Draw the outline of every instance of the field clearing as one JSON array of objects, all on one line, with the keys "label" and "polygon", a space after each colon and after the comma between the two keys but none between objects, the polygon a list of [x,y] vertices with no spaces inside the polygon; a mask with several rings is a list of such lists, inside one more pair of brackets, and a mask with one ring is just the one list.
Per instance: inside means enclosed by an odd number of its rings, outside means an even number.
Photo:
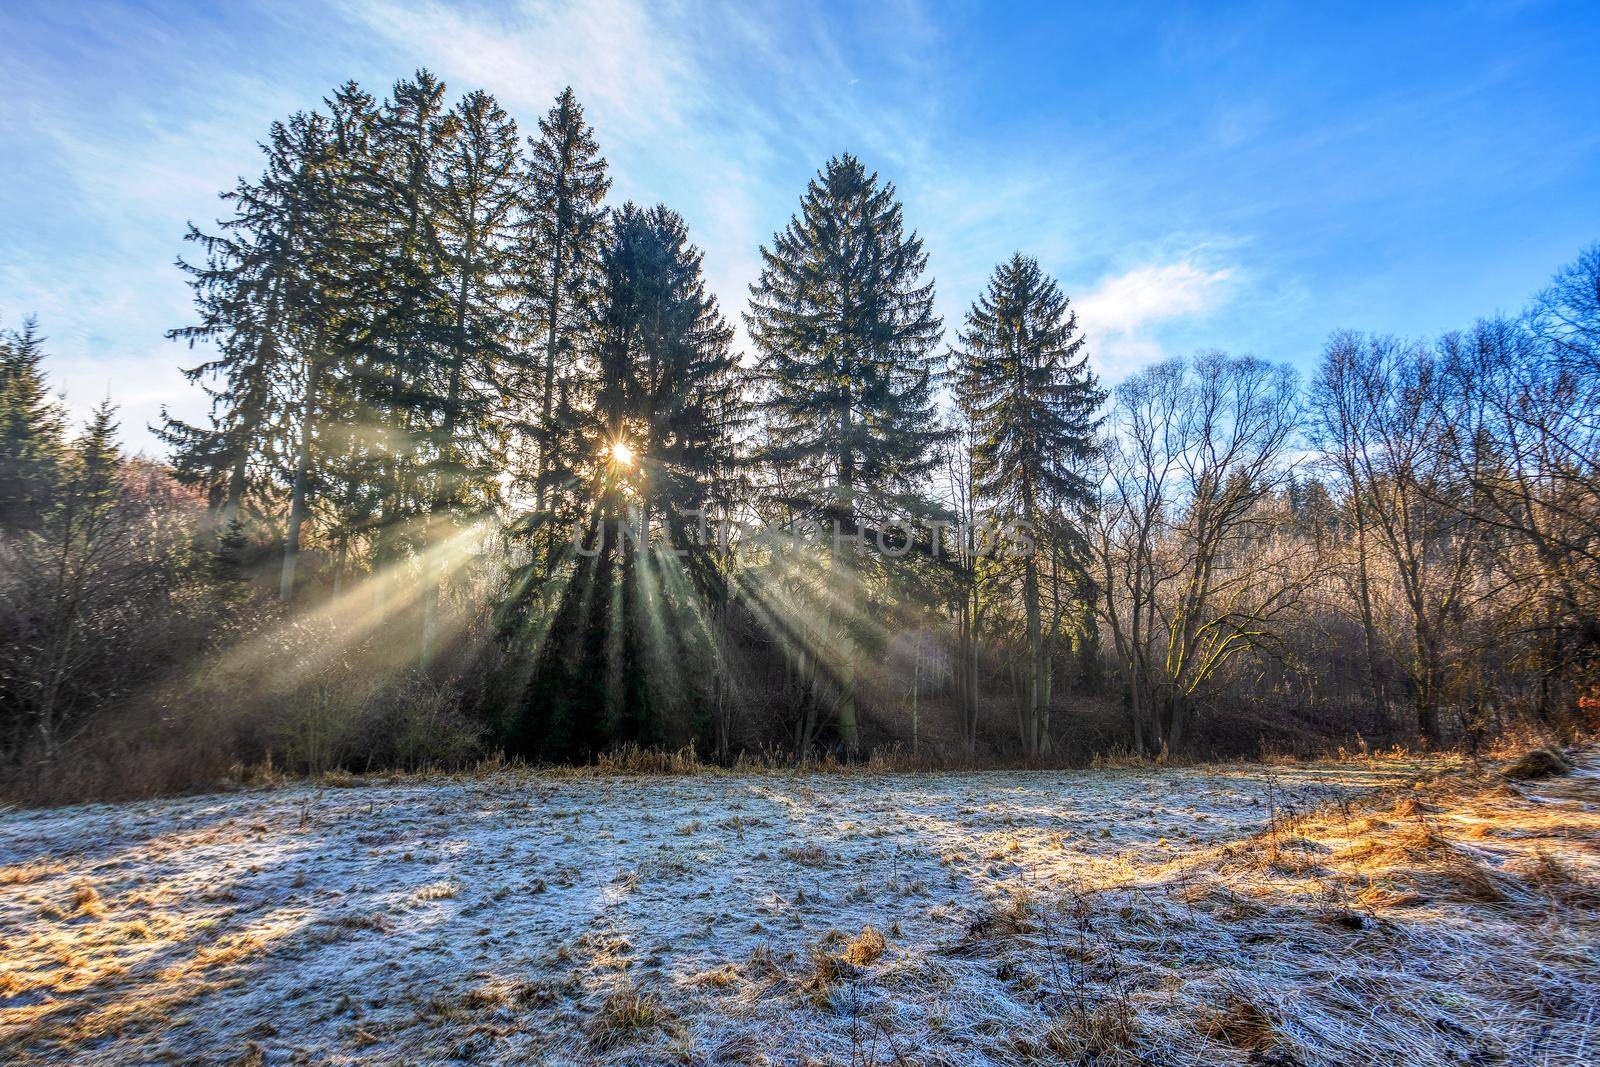
[{"label": "field clearing", "polygon": [[206,1063],[489,1062],[689,1064],[1358,1063],[1583,1064],[1600,1057],[1600,774],[1589,765],[1561,778],[1512,784],[1416,762],[957,774],[716,774],[688,777],[552,777],[525,773],[268,790],[131,804],[0,813],[0,1059],[7,1062]]}]

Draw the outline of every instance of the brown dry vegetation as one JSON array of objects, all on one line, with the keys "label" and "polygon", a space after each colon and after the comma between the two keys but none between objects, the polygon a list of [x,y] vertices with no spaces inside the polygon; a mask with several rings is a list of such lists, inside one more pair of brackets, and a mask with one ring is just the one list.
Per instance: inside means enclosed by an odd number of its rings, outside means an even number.
[{"label": "brown dry vegetation", "polygon": [[1600,996],[1600,781],[1591,759],[1589,769],[1538,783],[1537,792],[1494,773],[1453,773],[1363,802],[1341,804],[1295,818],[1276,819],[1263,834],[1152,869],[1106,870],[1055,902],[1080,918],[1067,932],[1034,947],[1098,962],[1103,990],[1124,1001],[1135,1020],[1119,1053],[1106,1052],[1094,1062],[1146,1062],[1161,1049],[1187,1063],[1230,1062],[1229,1049],[1259,1064],[1407,1063],[1579,1064],[1593,1062]]}]

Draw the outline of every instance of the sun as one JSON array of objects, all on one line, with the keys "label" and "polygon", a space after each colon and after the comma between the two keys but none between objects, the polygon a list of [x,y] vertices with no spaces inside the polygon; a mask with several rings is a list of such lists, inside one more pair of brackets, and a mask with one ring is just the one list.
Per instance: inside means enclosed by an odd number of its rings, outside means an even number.
[{"label": "sun", "polygon": [[609,455],[612,462],[621,467],[632,467],[635,460],[635,452],[626,442],[619,440],[613,442],[609,448]]}]

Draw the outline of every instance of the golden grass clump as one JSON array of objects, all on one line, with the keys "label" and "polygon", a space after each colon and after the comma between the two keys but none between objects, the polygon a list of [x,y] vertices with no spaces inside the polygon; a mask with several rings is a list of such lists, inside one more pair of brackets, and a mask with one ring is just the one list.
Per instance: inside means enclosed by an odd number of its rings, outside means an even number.
[{"label": "golden grass clump", "polygon": [[59,862],[51,861],[34,861],[4,867],[0,867],[0,885],[21,886],[35,883],[64,872],[67,868]]},{"label": "golden grass clump", "polygon": [[841,957],[845,962],[855,966],[867,966],[877,961],[883,954],[886,948],[886,942],[880,931],[868,924],[863,926],[859,934],[846,942]]},{"label": "golden grass clump", "polygon": [[1516,874],[1535,891],[1555,902],[1565,905],[1590,909],[1600,904],[1600,884],[1583,877],[1574,865],[1560,858],[1546,848],[1537,848],[1531,857],[1518,861],[1513,868]]},{"label": "golden grass clump", "polygon": [[829,861],[829,853],[824,849],[814,844],[784,846],[779,851],[779,855],[791,862],[807,866],[823,866]]},{"label": "golden grass clump", "polygon": [[71,910],[75,915],[91,918],[102,918],[105,913],[103,900],[97,889],[87,881],[78,881],[72,886]]},{"label": "golden grass clump", "polygon": [[739,979],[738,969],[731,964],[724,965],[694,974],[691,980],[694,984],[706,987],[721,989],[735,985]]},{"label": "golden grass clump", "polygon": [[1354,867],[1367,883],[1357,899],[1366,906],[1399,906],[1433,899],[1477,903],[1497,903],[1507,898],[1503,880],[1477,856],[1446,839],[1433,824],[1419,819],[1383,834],[1371,836],[1344,849],[1337,858]]},{"label": "golden grass clump", "polygon": [[826,1006],[834,987],[851,973],[852,967],[822,944],[811,948],[809,971],[801,978],[800,989],[818,1006]]},{"label": "golden grass clump", "polygon": [[630,1042],[651,1031],[664,1031],[670,1028],[672,1018],[667,1006],[660,996],[650,991],[641,990],[631,984],[625,983],[607,997],[590,1021],[589,1032],[591,1042],[597,1050],[610,1050]]},{"label": "golden grass clump", "polygon": [[1105,1003],[1086,1010],[1068,1012],[1054,1020],[1043,1036],[1043,1049],[1054,1057],[1069,1063],[1093,1064],[1097,1067],[1129,1067],[1146,1061],[1138,1052],[1134,1016],[1123,1003]]},{"label": "golden grass clump", "polygon": [[462,887],[460,883],[452,880],[446,880],[424,885],[418,888],[415,895],[417,900],[426,901],[453,899],[460,894]]},{"label": "golden grass clump", "polygon": [[752,948],[744,964],[744,970],[757,980],[773,980],[780,979],[783,973],[776,956],[769,943],[761,942]]},{"label": "golden grass clump", "polygon": [[1220,1003],[1204,1010],[1196,1022],[1196,1029],[1206,1037],[1235,1048],[1256,1052],[1265,1051],[1278,1043],[1272,1018],[1253,1002],[1237,993],[1229,993]]},{"label": "golden grass clump", "polygon": [[981,914],[968,925],[967,938],[972,941],[1011,938],[1031,932],[1034,928],[1033,920],[1035,909],[1034,894],[1029,888],[1024,887],[1015,890],[1005,902]]}]

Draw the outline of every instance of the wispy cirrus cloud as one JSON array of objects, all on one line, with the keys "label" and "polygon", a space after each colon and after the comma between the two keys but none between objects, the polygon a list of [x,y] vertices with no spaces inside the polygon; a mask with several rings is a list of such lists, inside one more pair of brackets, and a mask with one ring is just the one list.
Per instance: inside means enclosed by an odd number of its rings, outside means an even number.
[{"label": "wispy cirrus cloud", "polygon": [[633,135],[677,126],[701,97],[705,83],[679,23],[664,16],[662,9],[629,0],[564,0],[514,3],[501,8],[471,8],[440,3],[409,4],[380,0],[353,0],[341,5],[346,14],[380,41],[465,85],[487,88],[515,112],[529,117],[546,109],[555,93],[569,83],[616,135]]}]

